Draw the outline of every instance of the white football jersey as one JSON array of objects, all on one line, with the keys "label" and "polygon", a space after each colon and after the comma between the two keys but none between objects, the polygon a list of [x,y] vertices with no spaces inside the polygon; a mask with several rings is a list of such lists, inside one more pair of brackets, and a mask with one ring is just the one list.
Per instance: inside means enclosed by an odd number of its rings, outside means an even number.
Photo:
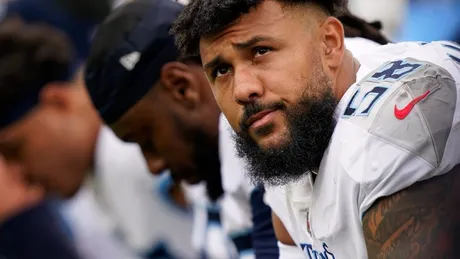
[{"label": "white football jersey", "polygon": [[110,220],[101,210],[96,201],[91,188],[86,184],[76,195],[69,200],[62,203],[61,210],[62,215],[70,230],[72,239],[80,255],[86,259],[104,259],[108,258],[115,259],[138,259],[142,258],[139,256],[125,244],[121,242],[111,233],[111,224]]},{"label": "white football jersey", "polygon": [[362,216],[378,198],[390,195],[423,180],[444,174],[460,162],[460,124],[459,96],[460,92],[460,47],[451,42],[441,42],[425,43],[407,42],[378,47],[371,54],[358,57],[361,66],[357,74],[357,82],[350,87],[340,101],[337,111],[338,120],[328,148],[325,153],[314,184],[310,175],[299,181],[285,186],[267,189],[266,200],[282,221],[296,243],[303,251],[306,258],[368,258],[362,230]]},{"label": "white football jersey", "polygon": [[380,44],[365,38],[357,37],[353,37],[355,38],[345,38],[345,45],[348,50],[352,52],[355,57],[359,57],[373,52],[379,47],[381,46]]},{"label": "white football jersey", "polygon": [[[236,155],[234,143],[232,136],[234,132],[224,115],[221,115],[219,125],[219,147],[221,163],[222,182],[225,193],[222,202],[222,224],[225,230],[232,239],[236,239],[251,238],[252,229],[253,227],[251,205],[251,197],[257,189],[255,187],[246,176],[244,161]],[[371,52],[380,45],[372,41],[362,38],[345,38],[346,47],[355,54],[363,55]],[[250,249],[239,252],[241,258],[253,258],[255,253]]]},{"label": "white football jersey", "polygon": [[[236,240],[241,240],[241,243],[251,240],[253,228],[251,204],[250,199],[255,187],[245,176],[245,170],[243,161],[236,155],[232,137],[233,131],[227,120],[223,114],[221,114],[219,124],[219,150],[221,165],[222,182],[224,193],[222,200],[222,209],[221,213],[222,223],[224,230],[231,239]],[[238,253],[241,258],[247,259],[254,258],[254,252],[252,247],[237,247]]]},{"label": "white football jersey", "polygon": [[216,204],[211,204],[206,193],[206,184],[191,185],[183,184],[192,199],[192,203],[194,208],[195,224],[193,238],[195,247],[202,251],[208,258],[224,259],[235,258],[255,258],[251,248],[239,252],[238,249],[232,241],[232,239],[239,238],[243,240],[252,238],[252,228],[251,209],[249,201],[253,186],[248,184],[244,177],[243,166],[240,159],[237,158],[234,149],[231,128],[224,116],[221,115],[219,125],[219,151],[221,166],[222,182],[224,191],[224,195],[218,200]]},{"label": "white football jersey", "polygon": [[215,202],[211,202],[208,197],[206,189],[206,184],[204,182],[194,185],[189,185],[183,182],[183,186],[187,193],[187,196],[190,197],[190,203],[193,207],[194,221],[193,237],[192,238],[195,250],[200,251],[203,258],[212,259],[233,259],[237,258],[237,252],[232,242],[222,226],[222,218],[221,214],[222,208],[222,198]]},{"label": "white football jersey", "polygon": [[[92,228],[91,221],[104,226],[96,229],[101,230],[100,237],[105,230],[118,242],[124,244],[135,255],[152,258],[199,258],[199,254],[192,246],[193,215],[192,211],[176,206],[168,192],[172,182],[168,172],[159,177],[155,177],[150,174],[140,149],[136,144],[125,143],[118,139],[110,129],[103,127],[100,132],[96,148],[94,175],[90,182],[92,190],[83,189],[81,194],[67,209],[67,215],[71,220],[75,234],[91,240],[87,237],[93,236],[93,245],[99,242]],[[97,246],[87,246],[87,250]]]},{"label": "white football jersey", "polygon": [[[219,151],[221,166],[222,182],[224,191],[224,195],[214,204],[210,202],[206,192],[206,184],[202,183],[195,185],[182,184],[192,198],[195,220],[193,238],[195,248],[201,251],[208,258],[225,259],[236,258],[249,259],[254,258],[251,239],[252,237],[252,229],[251,206],[249,201],[253,186],[248,183],[244,178],[243,166],[240,159],[237,158],[234,149],[232,137],[232,129],[223,115],[221,115],[219,125]],[[251,247],[245,249],[240,247],[236,247],[232,240],[239,239],[244,246],[251,242]]]}]

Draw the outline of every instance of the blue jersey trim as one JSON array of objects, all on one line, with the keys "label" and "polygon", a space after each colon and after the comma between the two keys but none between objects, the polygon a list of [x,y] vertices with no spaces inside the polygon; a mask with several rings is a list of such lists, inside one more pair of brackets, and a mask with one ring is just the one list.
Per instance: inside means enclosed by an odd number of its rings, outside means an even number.
[{"label": "blue jersey trim", "polygon": [[251,248],[251,249],[244,250],[240,252],[239,253],[240,257],[245,256],[253,255],[255,254],[254,249]]},{"label": "blue jersey trim", "polygon": [[169,173],[165,173],[162,175],[158,177],[160,177],[159,181],[155,184],[154,189],[154,190],[159,196],[163,202],[167,205],[180,213],[184,214],[188,216],[192,216],[192,212],[190,208],[189,207],[185,208],[181,206],[178,205],[170,195],[169,191],[172,186],[174,183],[172,178]]},{"label": "blue jersey trim", "polygon": [[234,231],[236,232],[229,233],[229,235],[233,240],[233,238],[237,238],[241,236],[252,235],[253,229],[251,228],[249,228],[244,230],[238,231]]},{"label": "blue jersey trim", "polygon": [[69,220],[64,214],[62,210],[63,202],[61,201],[53,200],[55,201],[50,201],[50,206],[52,206],[56,211],[56,219],[58,224],[60,224],[63,230],[68,236],[71,240],[74,240],[75,236],[73,229],[72,224]]},{"label": "blue jersey trim", "polygon": [[146,254],[143,258],[148,259],[175,259],[175,258],[169,251],[165,242],[158,242],[157,244],[153,246],[151,250],[147,253]]},{"label": "blue jersey trim", "polygon": [[[216,203],[211,203],[206,206],[207,217],[207,221],[206,230],[204,234],[203,240],[206,240],[209,229],[212,228],[220,229],[220,231],[224,231],[223,230],[221,222],[220,211],[221,213],[220,206]],[[228,236],[225,236],[226,242],[225,248],[227,251],[227,258],[232,258],[232,254],[230,244],[231,246],[231,241]],[[209,259],[207,256],[206,245],[201,249],[201,259]]]},{"label": "blue jersey trim", "polygon": [[236,248],[239,255],[246,254],[250,253],[247,251],[252,251],[253,254],[253,242],[252,237],[253,239],[253,234],[252,229],[247,229],[249,230],[238,232],[240,233],[234,233],[230,235],[230,237],[235,245]]},{"label": "blue jersey trim", "polygon": [[255,188],[252,192],[250,198],[252,213],[253,228],[252,237],[252,244],[256,258],[263,258],[272,259],[279,258],[279,250],[271,218],[271,208],[265,204],[263,199],[265,192],[264,188],[260,186]]}]

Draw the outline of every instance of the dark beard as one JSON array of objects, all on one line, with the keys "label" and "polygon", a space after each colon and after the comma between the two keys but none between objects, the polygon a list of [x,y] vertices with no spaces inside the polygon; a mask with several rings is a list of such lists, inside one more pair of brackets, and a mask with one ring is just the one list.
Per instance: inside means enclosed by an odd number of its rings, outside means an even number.
[{"label": "dark beard", "polygon": [[199,171],[198,173],[202,176],[202,178],[206,183],[207,193],[211,201],[216,201],[223,193],[222,181],[220,169],[220,162],[218,144],[218,136],[212,138],[203,132],[195,132],[194,151],[193,153],[195,162]]},{"label": "dark beard", "polygon": [[[186,168],[182,168],[178,175],[194,175],[196,182],[192,182],[192,185],[203,181],[206,182],[208,197],[213,201],[217,200],[223,193],[223,189],[221,181],[219,150],[219,138],[217,134],[213,135],[206,132],[203,129],[192,127],[183,122],[178,116],[172,116],[178,130],[177,134],[184,137],[183,141],[191,146],[191,150],[190,154],[194,164]],[[176,181],[183,179],[174,179]]]},{"label": "dark beard", "polygon": [[[263,184],[267,186],[276,186],[283,185],[298,180],[307,173],[318,171],[324,153],[327,148],[335,126],[335,120],[334,115],[338,102],[335,97],[330,86],[330,82],[325,77],[318,80],[318,85],[327,89],[321,96],[314,98],[310,98],[303,96],[296,105],[291,108],[287,108],[283,105],[279,104],[275,105],[281,110],[285,112],[287,122],[288,130],[287,142],[278,147],[262,150],[258,145],[250,136],[246,128],[242,124],[241,131],[234,138],[236,145],[237,154],[246,160],[249,177],[254,184]],[[271,131],[269,126],[266,130]]]}]

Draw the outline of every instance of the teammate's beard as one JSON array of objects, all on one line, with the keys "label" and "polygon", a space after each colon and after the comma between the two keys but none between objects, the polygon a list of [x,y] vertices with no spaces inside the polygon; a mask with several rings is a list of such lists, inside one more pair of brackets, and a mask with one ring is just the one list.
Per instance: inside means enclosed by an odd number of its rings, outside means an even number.
[{"label": "teammate's beard", "polygon": [[195,143],[193,155],[194,155],[194,160],[203,178],[206,183],[206,187],[208,196],[213,203],[223,194],[222,180],[220,170],[220,164],[218,144],[218,135],[215,139],[208,136],[203,132],[195,134],[196,141],[193,143]]},{"label": "teammate's beard", "polygon": [[338,101],[336,99],[333,94],[330,81],[324,73],[319,73],[314,81],[314,85],[307,83],[307,89],[322,89],[323,93],[320,96],[313,98],[303,95],[297,104],[289,108],[283,105],[277,105],[285,113],[287,122],[289,136],[286,136],[286,142],[275,148],[265,149],[261,149],[257,144],[250,136],[247,129],[243,127],[241,131],[236,134],[234,138],[238,155],[246,160],[248,169],[248,174],[254,184],[264,184],[268,186],[274,186],[283,185],[297,180],[309,172],[317,172],[324,153],[327,148],[335,126],[335,120],[334,116]]},{"label": "teammate's beard", "polygon": [[185,141],[190,144],[192,151],[193,166],[187,169],[188,172],[182,174],[195,175],[197,179],[205,181],[207,188],[207,193],[211,201],[215,201],[223,194],[223,190],[221,180],[218,139],[218,135],[211,136],[202,130],[190,127],[185,124],[177,117],[172,117],[175,121],[177,129],[181,131],[180,135],[185,136]]}]

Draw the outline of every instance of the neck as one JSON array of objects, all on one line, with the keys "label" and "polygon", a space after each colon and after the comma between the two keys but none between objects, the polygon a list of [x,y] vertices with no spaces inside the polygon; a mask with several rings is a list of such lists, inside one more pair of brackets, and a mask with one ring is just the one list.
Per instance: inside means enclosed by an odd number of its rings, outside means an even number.
[{"label": "neck", "polygon": [[174,183],[171,187],[169,191],[169,193],[174,201],[175,201],[177,205],[183,208],[187,208],[187,203],[184,192],[183,191],[180,184],[176,183]]},{"label": "neck", "polygon": [[340,100],[351,85],[353,85],[356,81],[356,74],[359,69],[360,65],[359,60],[355,59],[350,51],[346,50],[343,60],[342,65],[338,73],[336,84],[335,93],[336,97]]}]

